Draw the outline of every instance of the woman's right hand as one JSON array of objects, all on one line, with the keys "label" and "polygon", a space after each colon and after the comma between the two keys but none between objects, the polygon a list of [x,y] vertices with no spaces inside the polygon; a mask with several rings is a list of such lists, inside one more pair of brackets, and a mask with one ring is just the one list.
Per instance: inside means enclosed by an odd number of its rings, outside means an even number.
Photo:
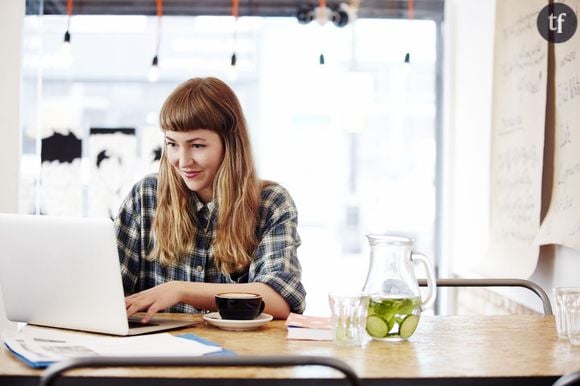
[{"label": "woman's right hand", "polygon": [[146,311],[145,315],[141,320],[142,323],[147,323],[155,313],[170,307],[182,301],[184,291],[185,283],[178,281],[171,281],[126,297],[125,300],[127,315],[129,317],[140,311]]}]

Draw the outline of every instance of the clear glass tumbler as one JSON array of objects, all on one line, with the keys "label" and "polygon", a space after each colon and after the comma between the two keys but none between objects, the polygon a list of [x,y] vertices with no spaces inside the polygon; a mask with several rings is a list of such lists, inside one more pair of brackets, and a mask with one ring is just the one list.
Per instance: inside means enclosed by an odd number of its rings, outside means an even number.
[{"label": "clear glass tumbler", "polygon": [[557,334],[560,339],[568,339],[568,335],[567,320],[565,312],[566,310],[563,295],[573,293],[580,294],[580,287],[557,287],[553,289],[553,294],[555,302],[555,318]]},{"label": "clear glass tumbler", "polygon": [[338,345],[347,346],[360,346],[364,344],[366,339],[365,327],[369,300],[369,297],[361,293],[348,294],[340,293],[329,293],[329,302],[332,314],[332,320],[331,324],[333,341]]},{"label": "clear glass tumbler", "polygon": [[567,334],[569,342],[573,345],[580,345],[580,292],[570,292],[563,294],[564,313],[566,317],[566,322]]}]

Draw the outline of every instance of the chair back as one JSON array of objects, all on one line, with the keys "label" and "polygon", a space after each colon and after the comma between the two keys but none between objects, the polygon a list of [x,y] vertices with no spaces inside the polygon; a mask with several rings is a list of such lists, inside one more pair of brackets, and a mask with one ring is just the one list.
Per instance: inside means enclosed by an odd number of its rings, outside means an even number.
[{"label": "chair back", "polygon": [[232,356],[209,356],[185,357],[83,357],[57,362],[45,369],[41,376],[40,386],[52,386],[56,380],[69,370],[81,368],[122,367],[185,367],[189,366],[206,367],[239,367],[243,366],[260,367],[320,366],[328,367],[340,371],[351,386],[361,386],[361,381],[353,369],[343,361],[335,358],[320,356],[305,356],[299,355],[273,356],[236,355]]},{"label": "chair back", "polygon": [[566,374],[560,377],[553,385],[554,386],[580,386],[580,370],[574,372]]},{"label": "chair back", "polygon": [[[529,280],[510,278],[501,279],[473,278],[441,278],[436,280],[437,287],[520,287],[528,289],[536,294],[542,302],[544,313],[546,315],[552,315],[552,307],[548,296],[541,286]],[[424,279],[418,279],[419,285],[423,287],[427,285],[427,281]]]}]

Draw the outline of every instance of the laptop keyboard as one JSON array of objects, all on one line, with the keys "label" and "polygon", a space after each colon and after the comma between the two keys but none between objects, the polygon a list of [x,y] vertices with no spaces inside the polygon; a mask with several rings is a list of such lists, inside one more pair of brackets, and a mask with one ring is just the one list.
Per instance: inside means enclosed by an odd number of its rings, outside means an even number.
[{"label": "laptop keyboard", "polygon": [[142,323],[138,321],[130,320],[128,320],[129,326],[130,329],[141,328],[157,326],[159,326],[159,324],[157,323]]}]

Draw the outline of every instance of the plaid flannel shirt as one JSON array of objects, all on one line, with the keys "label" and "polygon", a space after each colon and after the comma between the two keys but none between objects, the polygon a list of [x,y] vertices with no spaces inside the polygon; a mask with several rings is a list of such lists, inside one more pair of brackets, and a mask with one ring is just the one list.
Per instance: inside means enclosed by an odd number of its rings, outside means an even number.
[{"label": "plaid flannel shirt", "polygon": [[[281,295],[289,304],[292,312],[303,313],[305,306],[305,290],[301,282],[301,268],[296,252],[300,240],[297,230],[297,209],[288,191],[278,184],[271,184],[262,190],[256,233],[259,242],[248,271],[239,277],[232,277],[217,270],[213,257],[213,243],[216,231],[217,206],[212,202],[205,204],[199,200],[195,192],[191,193],[192,207],[197,211],[198,225],[201,230],[197,235],[189,253],[181,258],[180,263],[162,266],[157,259],[152,261],[144,259],[152,248],[151,228],[156,206],[157,176],[153,174],[145,177],[135,185],[122,204],[115,222],[124,289],[126,296],[174,280],[183,281],[217,283],[261,282],[267,284]],[[180,303],[166,310],[168,312],[201,312],[190,305]]]}]

